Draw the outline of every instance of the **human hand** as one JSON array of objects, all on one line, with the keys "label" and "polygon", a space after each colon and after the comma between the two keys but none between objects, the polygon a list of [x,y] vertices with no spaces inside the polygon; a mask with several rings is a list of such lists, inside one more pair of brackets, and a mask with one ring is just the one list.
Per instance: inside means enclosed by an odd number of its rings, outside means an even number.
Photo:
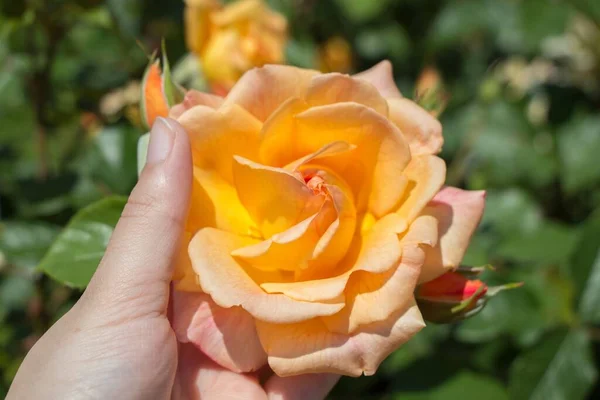
[{"label": "human hand", "polygon": [[180,239],[189,204],[192,178],[191,152],[187,135],[175,120],[159,119],[152,129],[146,165],[113,234],[105,255],[87,289],[75,306],[38,341],[24,360],[11,387],[7,399],[59,399],[82,398],[115,399],[286,399],[323,399],[337,381],[338,376],[327,374],[313,374],[283,378],[273,375],[261,386],[257,374],[238,374],[220,367],[190,345],[178,345],[168,317],[170,282],[174,259],[178,252]]}]

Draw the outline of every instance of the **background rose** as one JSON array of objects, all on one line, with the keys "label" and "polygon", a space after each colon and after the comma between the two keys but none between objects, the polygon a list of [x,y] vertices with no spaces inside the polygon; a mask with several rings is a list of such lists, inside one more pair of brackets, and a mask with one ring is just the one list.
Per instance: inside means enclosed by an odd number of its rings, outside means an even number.
[{"label": "background rose", "polygon": [[282,15],[270,9],[263,0],[242,0],[223,7],[219,0],[186,0],[185,20],[186,38],[188,48],[198,56],[206,79],[214,91],[223,93],[230,89],[243,73],[253,67],[271,63],[278,64],[284,62],[284,48],[287,36],[287,21]]},{"label": "background rose", "polygon": [[268,66],[247,72],[225,99],[193,91],[171,112],[188,131],[192,142],[195,178],[192,205],[188,221],[189,259],[184,253],[176,275],[175,326],[180,342],[192,342],[221,365],[236,371],[256,370],[267,361],[279,376],[314,372],[333,372],[349,375],[374,374],[381,360],[425,326],[413,296],[417,284],[433,279],[458,265],[483,212],[484,193],[444,187],[446,164],[436,156],[443,142],[440,123],[411,101],[402,97],[394,83],[388,61],[354,77],[281,66]]}]

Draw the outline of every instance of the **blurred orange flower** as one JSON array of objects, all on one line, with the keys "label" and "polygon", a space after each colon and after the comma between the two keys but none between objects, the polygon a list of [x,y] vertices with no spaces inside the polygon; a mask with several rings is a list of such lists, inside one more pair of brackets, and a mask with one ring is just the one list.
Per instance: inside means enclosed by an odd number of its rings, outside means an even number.
[{"label": "blurred orange flower", "polygon": [[224,6],[217,0],[186,0],[185,20],[186,30],[186,39],[189,49],[199,57],[205,77],[213,92],[224,95],[247,70],[267,64],[282,64],[285,59],[284,52],[287,39],[287,21],[284,16],[269,8],[263,0],[241,0]]}]

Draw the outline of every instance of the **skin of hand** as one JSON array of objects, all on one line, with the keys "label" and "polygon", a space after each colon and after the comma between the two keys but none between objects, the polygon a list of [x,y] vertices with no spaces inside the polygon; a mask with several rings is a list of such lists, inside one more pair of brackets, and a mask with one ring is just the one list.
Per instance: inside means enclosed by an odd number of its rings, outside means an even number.
[{"label": "skin of hand", "polygon": [[7,396],[7,400],[46,399],[179,399],[206,400],[219,399],[319,400],[324,398],[338,380],[339,376],[328,374],[313,374],[284,378],[273,375],[261,386],[257,374],[239,374],[223,369],[190,345],[178,345],[167,315],[172,271],[188,209],[192,179],[192,164],[189,140],[182,127],[174,120],[161,118],[152,126],[146,165],[114,231],[105,254],[88,287],[74,307],[49,330],[33,347],[21,365]]}]

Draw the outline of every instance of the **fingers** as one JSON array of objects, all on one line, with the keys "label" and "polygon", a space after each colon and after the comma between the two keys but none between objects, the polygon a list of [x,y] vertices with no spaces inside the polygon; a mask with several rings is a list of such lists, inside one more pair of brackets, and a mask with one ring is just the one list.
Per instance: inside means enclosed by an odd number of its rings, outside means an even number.
[{"label": "fingers", "polygon": [[274,375],[269,379],[265,385],[265,389],[268,395],[268,400],[323,400],[339,380],[340,376],[335,374],[305,374],[285,378]]},{"label": "fingers", "polygon": [[267,400],[267,397],[254,374],[241,374],[232,372],[219,366],[197,350],[192,344],[181,344],[179,351],[179,364],[172,399],[176,400]]},{"label": "fingers", "polygon": [[[131,195],[112,236],[105,255],[84,296],[88,303],[106,306],[117,304],[123,313],[165,313],[168,302],[169,283],[172,273],[173,261],[177,253],[188,209],[191,188],[192,174],[191,152],[187,134],[175,120],[158,118],[151,130],[146,163],[139,180]],[[131,318],[131,314],[123,317]]]}]

